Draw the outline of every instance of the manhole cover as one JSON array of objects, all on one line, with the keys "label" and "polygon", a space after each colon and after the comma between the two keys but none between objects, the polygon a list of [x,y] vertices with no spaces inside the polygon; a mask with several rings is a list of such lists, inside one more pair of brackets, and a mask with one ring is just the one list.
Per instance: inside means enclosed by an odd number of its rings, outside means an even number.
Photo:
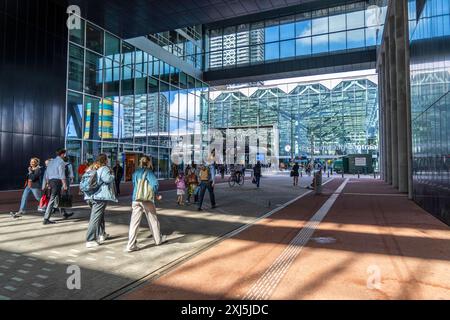
[{"label": "manhole cover", "polygon": [[317,243],[324,244],[336,243],[336,239],[331,237],[316,237],[311,239]]}]

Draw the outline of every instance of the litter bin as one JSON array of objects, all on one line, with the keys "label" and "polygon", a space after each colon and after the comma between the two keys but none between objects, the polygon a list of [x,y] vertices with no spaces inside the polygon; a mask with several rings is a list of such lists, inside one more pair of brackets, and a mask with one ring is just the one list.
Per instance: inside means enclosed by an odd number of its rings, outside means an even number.
[{"label": "litter bin", "polygon": [[314,174],[314,182],[313,186],[315,191],[315,194],[321,194],[322,192],[322,174],[321,170],[317,170]]}]

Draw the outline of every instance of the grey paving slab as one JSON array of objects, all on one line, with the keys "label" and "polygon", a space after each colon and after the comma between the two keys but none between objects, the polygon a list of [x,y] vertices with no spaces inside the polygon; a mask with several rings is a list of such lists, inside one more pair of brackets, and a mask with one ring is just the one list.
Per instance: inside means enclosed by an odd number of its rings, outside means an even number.
[{"label": "grey paving slab", "polygon": [[[220,184],[215,187],[218,208],[210,210],[208,194],[205,198],[205,211],[198,212],[195,205],[180,206],[176,205],[176,191],[163,192],[163,200],[158,203],[158,211],[162,232],[168,236],[168,243],[160,246],[155,246],[145,218],[142,223],[138,238],[139,246],[143,249],[133,253],[122,252],[126,245],[131,212],[130,199],[121,199],[120,203],[108,207],[106,217],[106,230],[112,237],[102,245],[91,249],[85,248],[85,237],[88,224],[89,208],[85,205],[79,205],[72,209],[76,213],[70,220],[63,220],[57,214],[54,218],[56,225],[42,225],[42,216],[38,213],[26,215],[18,219],[13,219],[6,213],[0,213],[0,300],[11,299],[100,299],[162,268],[172,262],[191,253],[195,253],[212,241],[232,231],[306,192],[305,188],[292,186],[290,177],[284,175],[264,176],[259,190],[248,180],[244,186],[231,188],[226,184]],[[73,265],[80,267],[81,277],[81,288],[69,289],[67,283],[74,283],[68,268]],[[305,186],[311,182],[310,178],[303,178],[300,185]]]}]

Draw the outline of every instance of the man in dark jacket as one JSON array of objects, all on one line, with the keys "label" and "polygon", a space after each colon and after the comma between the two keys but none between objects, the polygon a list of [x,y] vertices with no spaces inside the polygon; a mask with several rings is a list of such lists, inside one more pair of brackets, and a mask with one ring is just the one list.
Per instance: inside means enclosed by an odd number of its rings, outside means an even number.
[{"label": "man in dark jacket", "polygon": [[256,165],[255,165],[253,169],[254,173],[255,181],[258,189],[260,185],[261,171],[261,164],[259,160]]},{"label": "man in dark jacket", "polygon": [[117,196],[121,195],[120,194],[120,184],[122,180],[124,172],[124,170],[119,161],[116,161],[116,163],[114,167],[113,168],[114,175],[115,177],[116,195]]}]

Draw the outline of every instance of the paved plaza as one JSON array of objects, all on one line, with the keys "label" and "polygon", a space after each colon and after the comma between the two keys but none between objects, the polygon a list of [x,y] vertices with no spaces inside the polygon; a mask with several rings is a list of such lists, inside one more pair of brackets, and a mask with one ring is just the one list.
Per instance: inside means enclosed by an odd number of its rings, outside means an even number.
[{"label": "paved plaza", "polygon": [[[14,220],[5,212],[0,214],[0,299],[90,299],[113,298],[145,280],[154,277],[212,244],[223,236],[253,221],[266,213],[276,209],[306,192],[305,186],[311,183],[311,178],[305,177],[299,187],[292,186],[290,178],[286,175],[263,176],[259,190],[247,179],[244,185],[231,188],[225,183],[216,185],[216,196],[218,207],[212,211],[209,205],[209,195],[205,196],[204,211],[198,212],[195,205],[177,207],[175,191],[163,191],[163,200],[158,203],[158,212],[163,235],[168,235],[168,243],[155,247],[145,217],[142,222],[138,240],[141,250],[137,252],[123,253],[127,240],[131,209],[129,196],[121,199],[119,204],[108,206],[106,217],[106,230],[112,237],[102,245],[93,249],[86,249],[85,241],[89,212],[87,205],[80,203],[73,208],[75,215],[67,221],[55,214],[56,225],[42,225],[42,214],[33,213]],[[79,266],[81,271],[81,289],[68,290],[67,280],[71,275],[68,271],[68,266]]]}]

